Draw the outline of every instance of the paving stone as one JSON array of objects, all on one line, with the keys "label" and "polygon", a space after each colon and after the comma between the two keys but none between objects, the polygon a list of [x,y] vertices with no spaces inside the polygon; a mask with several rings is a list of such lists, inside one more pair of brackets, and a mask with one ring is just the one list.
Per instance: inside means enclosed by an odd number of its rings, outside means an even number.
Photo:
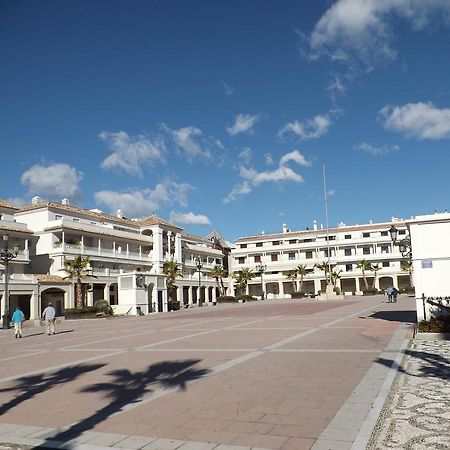
[{"label": "paving stone", "polygon": [[157,438],[148,437],[142,436],[130,436],[114,445],[114,447],[130,449],[140,449],[153,442],[157,440]]},{"label": "paving stone", "polygon": [[87,441],[86,443],[90,445],[111,446],[120,442],[130,436],[128,435],[124,435],[109,433],[97,433],[97,436]]},{"label": "paving stone", "polygon": [[186,441],[167,439],[162,438],[156,440],[142,448],[144,450],[175,450],[180,448],[185,442]]}]

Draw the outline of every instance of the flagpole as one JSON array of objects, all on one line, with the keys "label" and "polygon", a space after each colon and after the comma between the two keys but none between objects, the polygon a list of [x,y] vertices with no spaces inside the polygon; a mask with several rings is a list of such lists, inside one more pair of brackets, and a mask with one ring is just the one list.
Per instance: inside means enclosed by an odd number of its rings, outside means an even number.
[{"label": "flagpole", "polygon": [[326,182],[326,176],[325,161],[323,164],[323,174],[324,196],[325,219],[326,232],[327,246],[327,260],[328,270],[326,280],[327,287],[330,283],[331,276],[330,255],[330,249],[329,234],[328,211],[328,196]]}]

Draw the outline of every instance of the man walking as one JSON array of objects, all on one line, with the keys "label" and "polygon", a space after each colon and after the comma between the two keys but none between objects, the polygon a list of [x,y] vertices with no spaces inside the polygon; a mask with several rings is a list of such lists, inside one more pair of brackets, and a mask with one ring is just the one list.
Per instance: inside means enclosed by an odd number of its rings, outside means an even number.
[{"label": "man walking", "polygon": [[46,307],[42,313],[42,317],[45,321],[46,329],[48,335],[52,335],[55,334],[55,318],[56,312],[54,308],[50,302],[49,302],[47,307]]},{"label": "man walking", "polygon": [[15,333],[15,338],[22,338],[22,326],[23,322],[25,319],[25,317],[23,313],[20,309],[19,307],[16,307],[11,320],[14,325]]}]

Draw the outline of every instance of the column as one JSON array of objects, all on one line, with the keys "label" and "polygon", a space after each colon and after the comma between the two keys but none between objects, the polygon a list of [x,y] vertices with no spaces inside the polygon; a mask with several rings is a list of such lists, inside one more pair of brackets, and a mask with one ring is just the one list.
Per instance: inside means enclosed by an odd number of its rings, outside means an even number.
[{"label": "column", "polygon": [[377,276],[375,280],[375,281],[374,285],[375,289],[380,290],[380,288],[379,277]]},{"label": "column", "polygon": [[393,287],[395,287],[398,291],[398,279],[397,275],[393,275],[392,277],[393,281]]},{"label": "column", "polygon": [[320,279],[314,279],[314,289],[315,293],[316,293],[321,290],[321,286]]},{"label": "column", "polygon": [[180,306],[181,307],[182,307],[184,303],[183,300],[183,286],[178,286],[177,289],[177,301],[179,302]]},{"label": "column", "polygon": [[62,231],[62,246],[66,245],[65,244],[65,233],[66,232]]},{"label": "column", "polygon": [[205,287],[205,302],[209,304],[210,302],[210,289],[209,287]]},{"label": "column", "polygon": [[154,228],[153,231],[153,250],[154,254],[153,259],[155,263],[155,267],[156,273],[161,273],[163,268],[159,266],[159,263],[164,260],[163,255],[163,242],[162,229],[158,228]]},{"label": "column", "polygon": [[80,246],[81,248],[81,253],[84,253],[84,237],[82,234],[81,238],[81,242],[80,240],[81,244]]},{"label": "column", "polygon": [[359,277],[357,277],[355,278],[356,284],[356,292],[361,292],[360,286],[360,282]]},{"label": "column", "polygon": [[88,290],[87,293],[87,306],[93,306],[93,290]]},{"label": "column", "polygon": [[161,312],[159,311],[158,298],[158,290],[157,288],[158,284],[157,282],[152,290],[152,300],[153,311],[156,312]]},{"label": "column", "polygon": [[127,241],[126,246],[126,253],[128,259],[129,257],[129,245]]},{"label": "column", "polygon": [[39,319],[40,314],[39,307],[39,297],[37,289],[36,291],[33,290],[30,301],[30,320],[37,319]]},{"label": "column", "polygon": [[98,238],[98,255],[101,255],[101,240],[102,239]]},{"label": "column", "polygon": [[188,293],[188,302],[189,306],[192,306],[193,304],[193,287],[191,286],[189,286]]},{"label": "column", "polygon": [[171,253],[171,239],[172,233],[173,232],[169,231],[167,233],[168,246],[168,250],[169,258],[172,256]]},{"label": "column", "polygon": [[197,305],[199,305],[200,304],[202,299],[201,298],[201,287],[198,286],[197,289]]},{"label": "column", "polygon": [[284,296],[284,290],[283,281],[279,281],[278,283],[279,289],[279,298],[283,298]]},{"label": "column", "polygon": [[217,297],[216,288],[213,288],[212,293],[212,302],[215,303],[216,303],[217,299]]},{"label": "column", "polygon": [[176,233],[175,236],[175,242],[174,257],[177,262],[181,263],[183,258],[182,251],[181,239],[181,235],[180,233]]},{"label": "column", "polygon": [[105,284],[103,298],[109,302],[110,304],[110,284],[106,283],[108,284]]}]

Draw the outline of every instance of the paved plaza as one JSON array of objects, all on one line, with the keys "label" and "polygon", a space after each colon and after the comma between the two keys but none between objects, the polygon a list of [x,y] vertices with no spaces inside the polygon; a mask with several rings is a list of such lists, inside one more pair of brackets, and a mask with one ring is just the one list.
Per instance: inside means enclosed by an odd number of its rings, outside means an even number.
[{"label": "paved plaza", "polygon": [[279,300],[193,309],[142,317],[66,321],[57,326],[57,335],[47,336],[42,328],[26,327],[23,339],[15,339],[11,331],[0,331],[0,442],[16,444],[20,448],[33,447],[95,449],[108,447],[133,449],[232,450],[269,449],[304,450],[365,448],[396,376],[396,372],[412,334],[414,317],[414,299],[401,295],[398,303],[386,303],[385,296],[349,298],[343,301],[320,302],[316,300]]}]

